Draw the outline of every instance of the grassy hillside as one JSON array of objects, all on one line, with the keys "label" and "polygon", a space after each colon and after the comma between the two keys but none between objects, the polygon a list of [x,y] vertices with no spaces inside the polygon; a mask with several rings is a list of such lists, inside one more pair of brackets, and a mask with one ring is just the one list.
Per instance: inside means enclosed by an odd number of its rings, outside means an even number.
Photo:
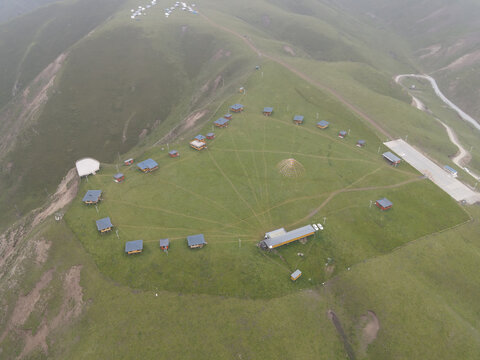
[{"label": "grassy hillside", "polygon": [[5,22],[11,19],[28,13],[33,11],[37,8],[45,5],[55,1],[55,0],[5,0],[0,3],[0,23]]},{"label": "grassy hillside", "polygon": [[[387,165],[378,154],[380,140],[350,113],[327,95],[318,91],[277,65],[267,63],[246,82],[247,95],[230,98],[219,110],[214,119],[228,111],[228,104],[242,102],[247,110],[235,116],[230,127],[216,130],[217,136],[202,153],[192,150],[184,140],[170,145],[180,151],[181,157],[173,160],[159,148],[150,149],[139,160],[150,156],[159,162],[160,170],[148,175],[142,174],[134,167],[124,168],[128,179],[123,185],[111,182],[115,167],[106,168],[102,174],[82,183],[80,197],[88,189],[101,189],[105,192],[104,201],[97,210],[76,201],[66,219],[103,272],[120,283],[144,289],[164,289],[174,291],[229,295],[253,298],[277,296],[294,290],[288,275],[300,266],[306,277],[299,282],[303,287],[323,283],[328,277],[322,260],[333,257],[340,271],[352,264],[389,251],[420,236],[452,226],[466,219],[465,215],[446,194],[440,193],[431,183],[427,183],[406,165],[398,170]],[[328,217],[329,229],[306,245],[296,244],[266,255],[254,246],[267,231],[281,227],[289,229]],[[283,178],[276,166],[281,160],[292,157],[300,162],[307,172],[304,177],[295,179]],[[122,253],[124,241],[144,239],[146,252],[137,258],[127,257]],[[95,227],[95,220],[109,215],[119,232],[119,238],[113,234],[99,236]],[[185,247],[185,237],[204,232],[209,245],[198,253]],[[375,207],[369,209],[369,201],[387,196],[397,204],[394,212],[383,214]],[[158,248],[158,238],[172,239],[172,250],[167,257]],[[316,112],[333,124],[324,132],[316,127]],[[295,113],[305,114],[307,120],[303,126],[293,125],[292,118]],[[261,111],[267,103],[275,108],[273,117],[262,116]],[[346,139],[339,140],[337,134],[342,128],[351,132]],[[358,139],[366,139],[368,146],[363,150],[355,146]],[[212,129],[211,122],[201,129],[204,134]],[[427,207],[436,213],[432,216],[425,211]]]},{"label": "grassy hillside", "polygon": [[[173,159],[156,146],[141,156],[157,159],[161,169],[148,175],[123,166],[127,179],[121,185],[112,182],[115,165],[104,165],[102,172],[81,183],[79,194],[60,223],[50,219],[25,240],[18,236],[17,251],[2,268],[1,286],[7,289],[0,329],[10,329],[0,342],[2,353],[9,357],[28,355],[38,358],[162,358],[335,359],[345,359],[344,345],[326,312],[334,310],[358,359],[406,357],[432,359],[451,358],[460,353],[464,359],[474,359],[479,349],[474,299],[478,296],[475,282],[467,282],[476,269],[478,221],[470,221],[470,215],[429,182],[418,180],[418,174],[405,164],[396,169],[386,165],[377,153],[379,140],[372,131],[336,101],[273,63],[266,63],[246,81],[247,95],[234,94],[220,107],[212,120],[225,113],[232,102],[243,102],[246,111],[234,117],[227,129],[215,129],[216,136],[201,153],[188,147],[189,136],[170,145],[180,151],[180,157]],[[289,229],[312,221],[323,222],[326,216],[325,230],[305,244],[296,243],[271,253],[263,253],[255,245],[264,232],[284,225]],[[275,167],[285,157],[295,157],[306,169],[305,177],[285,180]],[[97,208],[84,206],[80,200],[86,189],[103,188],[104,200]],[[204,231],[209,245],[197,251],[187,249],[184,236]],[[99,235],[95,228],[95,219],[109,215],[120,234]],[[144,253],[132,256],[123,255],[124,241],[144,238]],[[388,213],[369,206],[369,201],[385,195],[396,204]],[[366,337],[367,311],[373,311],[380,323],[372,338]],[[158,238],[169,237],[172,245],[168,255],[158,249]],[[315,127],[317,112],[332,125],[323,131]],[[298,267],[305,273],[295,284],[289,280],[289,272]],[[266,103],[274,107],[273,117],[264,117],[260,111]],[[293,114],[305,114],[305,124],[298,126],[292,123]],[[14,317],[24,300],[18,299],[30,299],[22,317]],[[367,139],[367,147],[360,149],[355,146],[357,138]],[[339,129],[351,129],[346,139],[336,137]],[[211,121],[198,130],[204,134],[212,129]],[[442,344],[432,352],[430,344],[435,341]],[[473,207],[470,212],[476,220],[480,215]],[[467,294],[459,300],[456,295],[461,290]]]}]

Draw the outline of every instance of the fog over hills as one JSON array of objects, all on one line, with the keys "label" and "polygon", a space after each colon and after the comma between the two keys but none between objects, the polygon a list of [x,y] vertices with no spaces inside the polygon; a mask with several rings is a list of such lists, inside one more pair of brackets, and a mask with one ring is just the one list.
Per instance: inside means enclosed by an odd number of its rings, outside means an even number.
[{"label": "fog over hills", "polygon": [[[404,154],[385,155],[392,141],[405,142],[448,180],[475,195],[479,187],[472,173],[480,173],[479,132],[440,101],[426,81],[396,75],[425,73],[435,78],[444,94],[472,116],[480,119],[480,0],[197,0],[194,4],[171,0],[0,0],[0,359],[399,359],[477,359],[480,349],[480,277],[480,209],[451,196],[436,185],[431,171],[411,166]],[[261,242],[274,228],[286,238],[303,227],[316,231],[276,248],[262,250]],[[100,161],[100,170],[88,177],[78,178],[74,162],[89,156]],[[198,234],[207,241],[202,248],[189,249],[187,237]],[[88,190],[102,190],[99,202],[87,205],[84,196]],[[126,241],[141,240],[141,253],[126,254]],[[154,171],[140,171],[136,164],[149,158],[158,164]],[[290,275],[302,271],[297,281]]]}]

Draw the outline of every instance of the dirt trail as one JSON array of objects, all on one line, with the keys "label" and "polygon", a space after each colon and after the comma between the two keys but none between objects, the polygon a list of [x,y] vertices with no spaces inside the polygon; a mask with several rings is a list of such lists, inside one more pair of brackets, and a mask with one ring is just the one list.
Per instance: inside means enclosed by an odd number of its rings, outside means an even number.
[{"label": "dirt trail", "polygon": [[248,47],[260,57],[266,58],[284,67],[312,85],[328,93],[329,93],[354,113],[366,121],[385,137],[392,140],[393,138],[388,132],[369,116],[357,107],[348,101],[336,91],[312,79],[306,74],[295,68],[282,60],[271,55],[262,53],[252,42],[252,41],[245,36],[243,36],[233,30],[216,23],[202,13],[201,16],[211,25],[225,32],[227,32],[242,40]]}]

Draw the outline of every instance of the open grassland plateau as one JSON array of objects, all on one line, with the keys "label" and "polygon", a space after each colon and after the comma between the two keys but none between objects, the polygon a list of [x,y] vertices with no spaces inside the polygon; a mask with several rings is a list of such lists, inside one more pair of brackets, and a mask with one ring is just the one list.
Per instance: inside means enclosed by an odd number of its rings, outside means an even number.
[{"label": "open grassland plateau", "polygon": [[[163,289],[185,293],[217,294],[253,298],[268,298],[296,291],[297,286],[308,287],[324,282],[330,274],[326,273],[325,262],[330,257],[336,261],[335,274],[353,264],[390,251],[418,237],[456,225],[468,218],[459,206],[406,164],[394,169],[385,163],[378,154],[377,137],[358,119],[335,101],[277,65],[267,64],[246,82],[247,95],[235,95],[220,108],[214,119],[226,113],[230,104],[239,102],[245,105],[245,111],[235,115],[228,128],[216,130],[216,138],[208,143],[208,149],[198,152],[188,147],[188,143],[180,141],[175,145],[182,155],[174,160],[157,146],[144,153],[145,158],[154,158],[159,164],[159,170],[144,175],[133,166],[125,169],[127,180],[121,184],[114,183],[111,178],[116,171],[115,166],[105,166],[101,173],[82,182],[80,196],[88,189],[103,189],[104,201],[97,207],[86,207],[78,198],[66,216],[67,221],[102,271],[117,282],[139,289]],[[323,222],[326,216],[326,230],[312,238],[306,244],[296,243],[265,254],[255,246],[265,232],[281,227],[290,229],[313,222]],[[284,178],[275,167],[281,160],[293,157],[305,167],[305,176],[298,178]],[[208,243],[204,249],[193,251],[187,248],[185,237],[197,233],[204,233]],[[120,238],[113,233],[104,235],[97,234],[95,220],[110,216]],[[137,256],[126,256],[123,252],[124,242],[137,239],[144,239],[144,252]],[[393,210],[384,213],[369,205],[371,201],[386,196],[395,203]],[[332,123],[328,129],[322,131],[316,127],[316,112]],[[158,242],[162,238],[170,238],[172,248],[167,255],[159,249]],[[297,268],[304,270],[304,275],[294,286],[288,275]],[[291,118],[298,113],[305,114],[305,125],[294,125]],[[272,117],[263,116],[261,111],[265,105],[275,107]],[[359,137],[371,145],[361,149],[355,146]],[[341,129],[351,130],[346,139],[339,139],[337,135]],[[203,133],[212,131],[210,123],[202,129]],[[298,252],[305,253],[304,257],[297,257]]]}]

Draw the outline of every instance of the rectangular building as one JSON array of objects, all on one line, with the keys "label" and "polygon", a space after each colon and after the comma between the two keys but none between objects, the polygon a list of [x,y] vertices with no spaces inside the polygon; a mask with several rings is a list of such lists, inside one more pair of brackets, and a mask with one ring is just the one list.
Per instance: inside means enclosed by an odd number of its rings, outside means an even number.
[{"label": "rectangular building", "polygon": [[125,247],[125,253],[129,254],[133,254],[140,253],[143,251],[143,240],[133,240],[135,241],[130,241],[126,242]]},{"label": "rectangular building", "polygon": [[290,231],[282,235],[271,238],[265,239],[260,242],[260,247],[268,249],[273,249],[290,243],[307,237],[315,234],[315,229],[310,225],[308,225],[303,227]]},{"label": "rectangular building", "polygon": [[85,204],[97,204],[101,199],[102,190],[88,190],[82,200]]},{"label": "rectangular building", "polygon": [[157,169],[158,169],[158,164],[152,159],[147,159],[137,164],[137,166],[142,172],[147,173],[151,172]]}]

